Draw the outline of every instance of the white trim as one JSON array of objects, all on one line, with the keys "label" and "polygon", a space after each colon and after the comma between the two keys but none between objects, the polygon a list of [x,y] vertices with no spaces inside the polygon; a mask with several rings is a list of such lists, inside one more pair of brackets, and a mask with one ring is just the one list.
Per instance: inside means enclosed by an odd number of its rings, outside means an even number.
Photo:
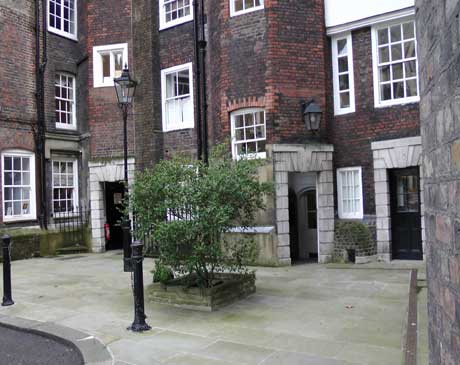
[{"label": "white trim", "polygon": [[[56,120],[56,121],[55,125],[57,129],[77,130],[76,106],[76,79],[74,75],[69,73],[63,72],[56,72],[55,76],[60,75],[67,76],[65,77],[70,77],[72,80],[72,93],[73,93],[71,102],[72,110],[71,116],[72,118],[72,122],[71,124],[61,123]],[[55,101],[56,99],[56,94],[55,96]],[[56,113],[56,109],[55,107],[55,111]],[[56,83],[55,86],[56,88]]]},{"label": "white trim", "polygon": [[[194,128],[194,120],[195,116],[194,107],[194,98],[193,75],[193,66],[192,62],[180,65],[161,70],[161,83],[162,117],[162,122],[163,132],[167,132],[171,131]],[[190,93],[190,98],[192,106],[192,114],[191,119],[182,123],[167,123],[166,116],[166,75],[176,72],[182,71],[187,69],[189,72],[189,79],[190,83],[189,87]]]},{"label": "white trim", "polygon": [[352,22],[331,27],[326,30],[328,37],[333,35],[351,31],[357,29],[370,26],[381,23],[388,22],[398,19],[411,16],[415,16],[415,7],[410,7],[408,8],[392,12],[358,20]]},{"label": "white trim", "polygon": [[[336,36],[333,37],[331,41],[332,43],[332,54],[333,76],[334,104],[334,115],[341,115],[355,112],[355,97],[354,78],[353,55],[352,35],[350,31],[349,33]],[[349,86],[350,106],[346,108],[341,108],[340,105],[339,81],[338,58],[338,53],[337,42],[342,39],[346,39],[347,43],[347,54],[348,66]]]},{"label": "white trim", "polygon": [[[402,17],[384,24],[379,24],[372,27],[371,32],[372,53],[373,75],[374,101],[374,107],[377,108],[387,107],[397,105],[403,105],[412,103],[416,103],[420,101],[420,87],[419,72],[418,59],[417,40],[415,20],[411,17]],[[417,90],[417,96],[381,101],[380,98],[380,85],[378,63],[378,55],[377,34],[378,30],[390,27],[394,25],[405,23],[409,21],[414,21],[414,30],[415,52]],[[391,66],[394,63],[390,62]]]},{"label": "white trim", "polygon": [[[336,174],[337,172],[337,190],[338,210],[338,214],[340,219],[363,219],[363,194],[362,171],[362,167],[348,167],[346,168],[338,168]],[[358,171],[358,177],[360,184],[359,198],[360,202],[357,212],[353,213],[344,213],[343,210],[342,187],[342,177],[341,173],[348,171]]]},{"label": "white trim", "polygon": [[[2,151],[1,156],[1,178],[2,200],[2,208],[3,222],[12,222],[32,220],[36,220],[36,186],[35,163],[35,154],[31,152],[27,151],[14,149],[15,150],[8,150]],[[26,157],[30,158],[30,214],[25,215],[9,216],[5,216],[5,198],[4,169],[4,156],[22,157]]]},{"label": "white trim", "polygon": [[266,113],[264,108],[246,108],[237,110],[232,112],[230,116],[231,122],[231,141],[232,153],[233,159],[239,160],[243,158],[250,159],[265,159],[267,155],[266,151],[264,152],[255,153],[243,155],[237,155],[237,151],[236,146],[239,143],[235,143],[235,117],[241,115],[253,113],[264,112],[264,120],[265,134],[264,138],[254,138],[249,140],[245,139],[244,142],[251,142],[266,141],[267,139],[266,117]]},{"label": "white trim", "polygon": [[196,1],[194,0],[189,0],[190,8],[190,14],[186,16],[167,22],[166,23],[165,17],[164,0],[160,0],[158,1],[159,5],[159,24],[160,22],[159,31],[164,30],[184,23],[192,21],[194,16],[194,12],[193,1]]},{"label": "white trim", "polygon": [[[52,205],[51,210],[53,213],[53,217],[58,217],[62,215],[68,216],[68,212],[61,212],[55,213],[54,210],[54,173],[53,166],[54,162],[64,163],[71,162],[73,163],[73,178],[74,182],[73,187],[74,191],[73,198],[73,207],[78,209],[79,203],[79,187],[78,170],[79,172],[78,165],[78,158],[60,157],[56,157],[51,160],[51,174],[52,178],[51,191],[51,201]],[[59,186],[56,188],[64,188],[63,186]]]},{"label": "white trim", "polygon": [[129,66],[128,49],[128,43],[118,43],[120,44],[115,44],[99,46],[93,46],[93,88],[106,87],[114,87],[113,76],[114,70],[112,66],[112,55],[111,58],[111,77],[109,81],[104,82],[103,78],[102,61],[102,54],[107,53],[111,54],[115,51],[123,51],[123,69],[125,66]]},{"label": "white trim", "polygon": [[[75,33],[73,34],[50,26],[49,21],[50,15],[49,10],[49,6],[50,0],[47,0],[47,9],[46,13],[47,19],[47,30],[50,32],[64,37],[75,41],[78,41],[78,0],[75,0],[74,5],[74,19]],[[61,11],[61,25],[63,21],[62,13],[62,9]],[[65,0],[59,0],[63,2]]]},{"label": "white trim", "polygon": [[264,0],[261,0],[261,5],[252,7],[244,10],[236,11],[235,10],[235,0],[229,0],[230,2],[230,17],[232,17],[248,13],[264,9]]}]

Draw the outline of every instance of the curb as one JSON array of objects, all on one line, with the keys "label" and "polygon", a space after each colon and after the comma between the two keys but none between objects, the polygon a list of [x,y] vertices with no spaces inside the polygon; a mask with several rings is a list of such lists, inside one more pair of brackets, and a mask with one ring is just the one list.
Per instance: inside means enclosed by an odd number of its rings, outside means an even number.
[{"label": "curb", "polygon": [[83,332],[59,325],[49,322],[42,322],[25,319],[17,317],[12,317],[0,314],[0,326],[8,327],[13,329],[35,334],[50,338],[75,347],[82,354],[85,365],[114,365],[113,357],[106,347],[98,339],[93,336]]}]

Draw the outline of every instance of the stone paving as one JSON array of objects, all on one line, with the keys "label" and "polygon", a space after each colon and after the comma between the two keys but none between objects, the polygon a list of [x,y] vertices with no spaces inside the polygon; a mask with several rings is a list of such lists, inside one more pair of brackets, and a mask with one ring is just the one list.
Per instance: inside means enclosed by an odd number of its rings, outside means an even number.
[{"label": "stone paving", "polygon": [[[117,364],[180,364],[221,365],[236,364],[343,365],[402,364],[402,343],[407,313],[409,274],[408,270],[360,269],[345,269],[312,264],[281,268],[257,268],[257,293],[246,299],[213,313],[196,312],[158,304],[146,303],[147,322],[154,328],[145,334],[135,334],[125,329],[133,320],[133,302],[130,287],[130,274],[122,273],[122,262],[120,253],[106,253],[26,260],[13,262],[13,297],[16,303],[13,307],[0,308],[0,314],[50,322],[80,330],[95,336],[108,346]],[[145,284],[150,284],[153,261],[145,259]]]}]

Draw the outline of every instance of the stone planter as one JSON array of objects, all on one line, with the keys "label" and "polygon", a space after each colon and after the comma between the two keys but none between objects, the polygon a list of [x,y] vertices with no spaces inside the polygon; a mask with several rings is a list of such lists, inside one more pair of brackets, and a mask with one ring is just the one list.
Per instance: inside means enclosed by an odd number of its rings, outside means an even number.
[{"label": "stone planter", "polygon": [[225,306],[248,296],[256,291],[255,282],[255,273],[246,274],[220,273],[216,275],[216,280],[221,282],[217,285],[208,289],[203,289],[196,287],[186,287],[185,284],[188,278],[181,278],[172,280],[166,284],[154,283],[147,288],[147,297],[149,301],[153,302],[173,305],[178,307],[203,311],[213,311],[221,307]]}]

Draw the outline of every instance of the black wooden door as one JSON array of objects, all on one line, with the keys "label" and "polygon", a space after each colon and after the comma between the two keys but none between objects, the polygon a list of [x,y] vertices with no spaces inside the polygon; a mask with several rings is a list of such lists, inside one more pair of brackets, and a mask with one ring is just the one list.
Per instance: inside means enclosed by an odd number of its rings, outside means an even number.
[{"label": "black wooden door", "polygon": [[422,251],[421,226],[420,200],[419,179],[419,169],[417,168],[397,169],[390,171],[390,189],[391,211],[392,243],[392,259],[418,260],[422,260],[423,256]]},{"label": "black wooden door", "polygon": [[105,183],[106,216],[110,231],[110,238],[106,242],[106,250],[123,249],[123,232],[121,227],[122,211],[121,212],[124,193],[124,183],[119,182],[109,183]]}]

